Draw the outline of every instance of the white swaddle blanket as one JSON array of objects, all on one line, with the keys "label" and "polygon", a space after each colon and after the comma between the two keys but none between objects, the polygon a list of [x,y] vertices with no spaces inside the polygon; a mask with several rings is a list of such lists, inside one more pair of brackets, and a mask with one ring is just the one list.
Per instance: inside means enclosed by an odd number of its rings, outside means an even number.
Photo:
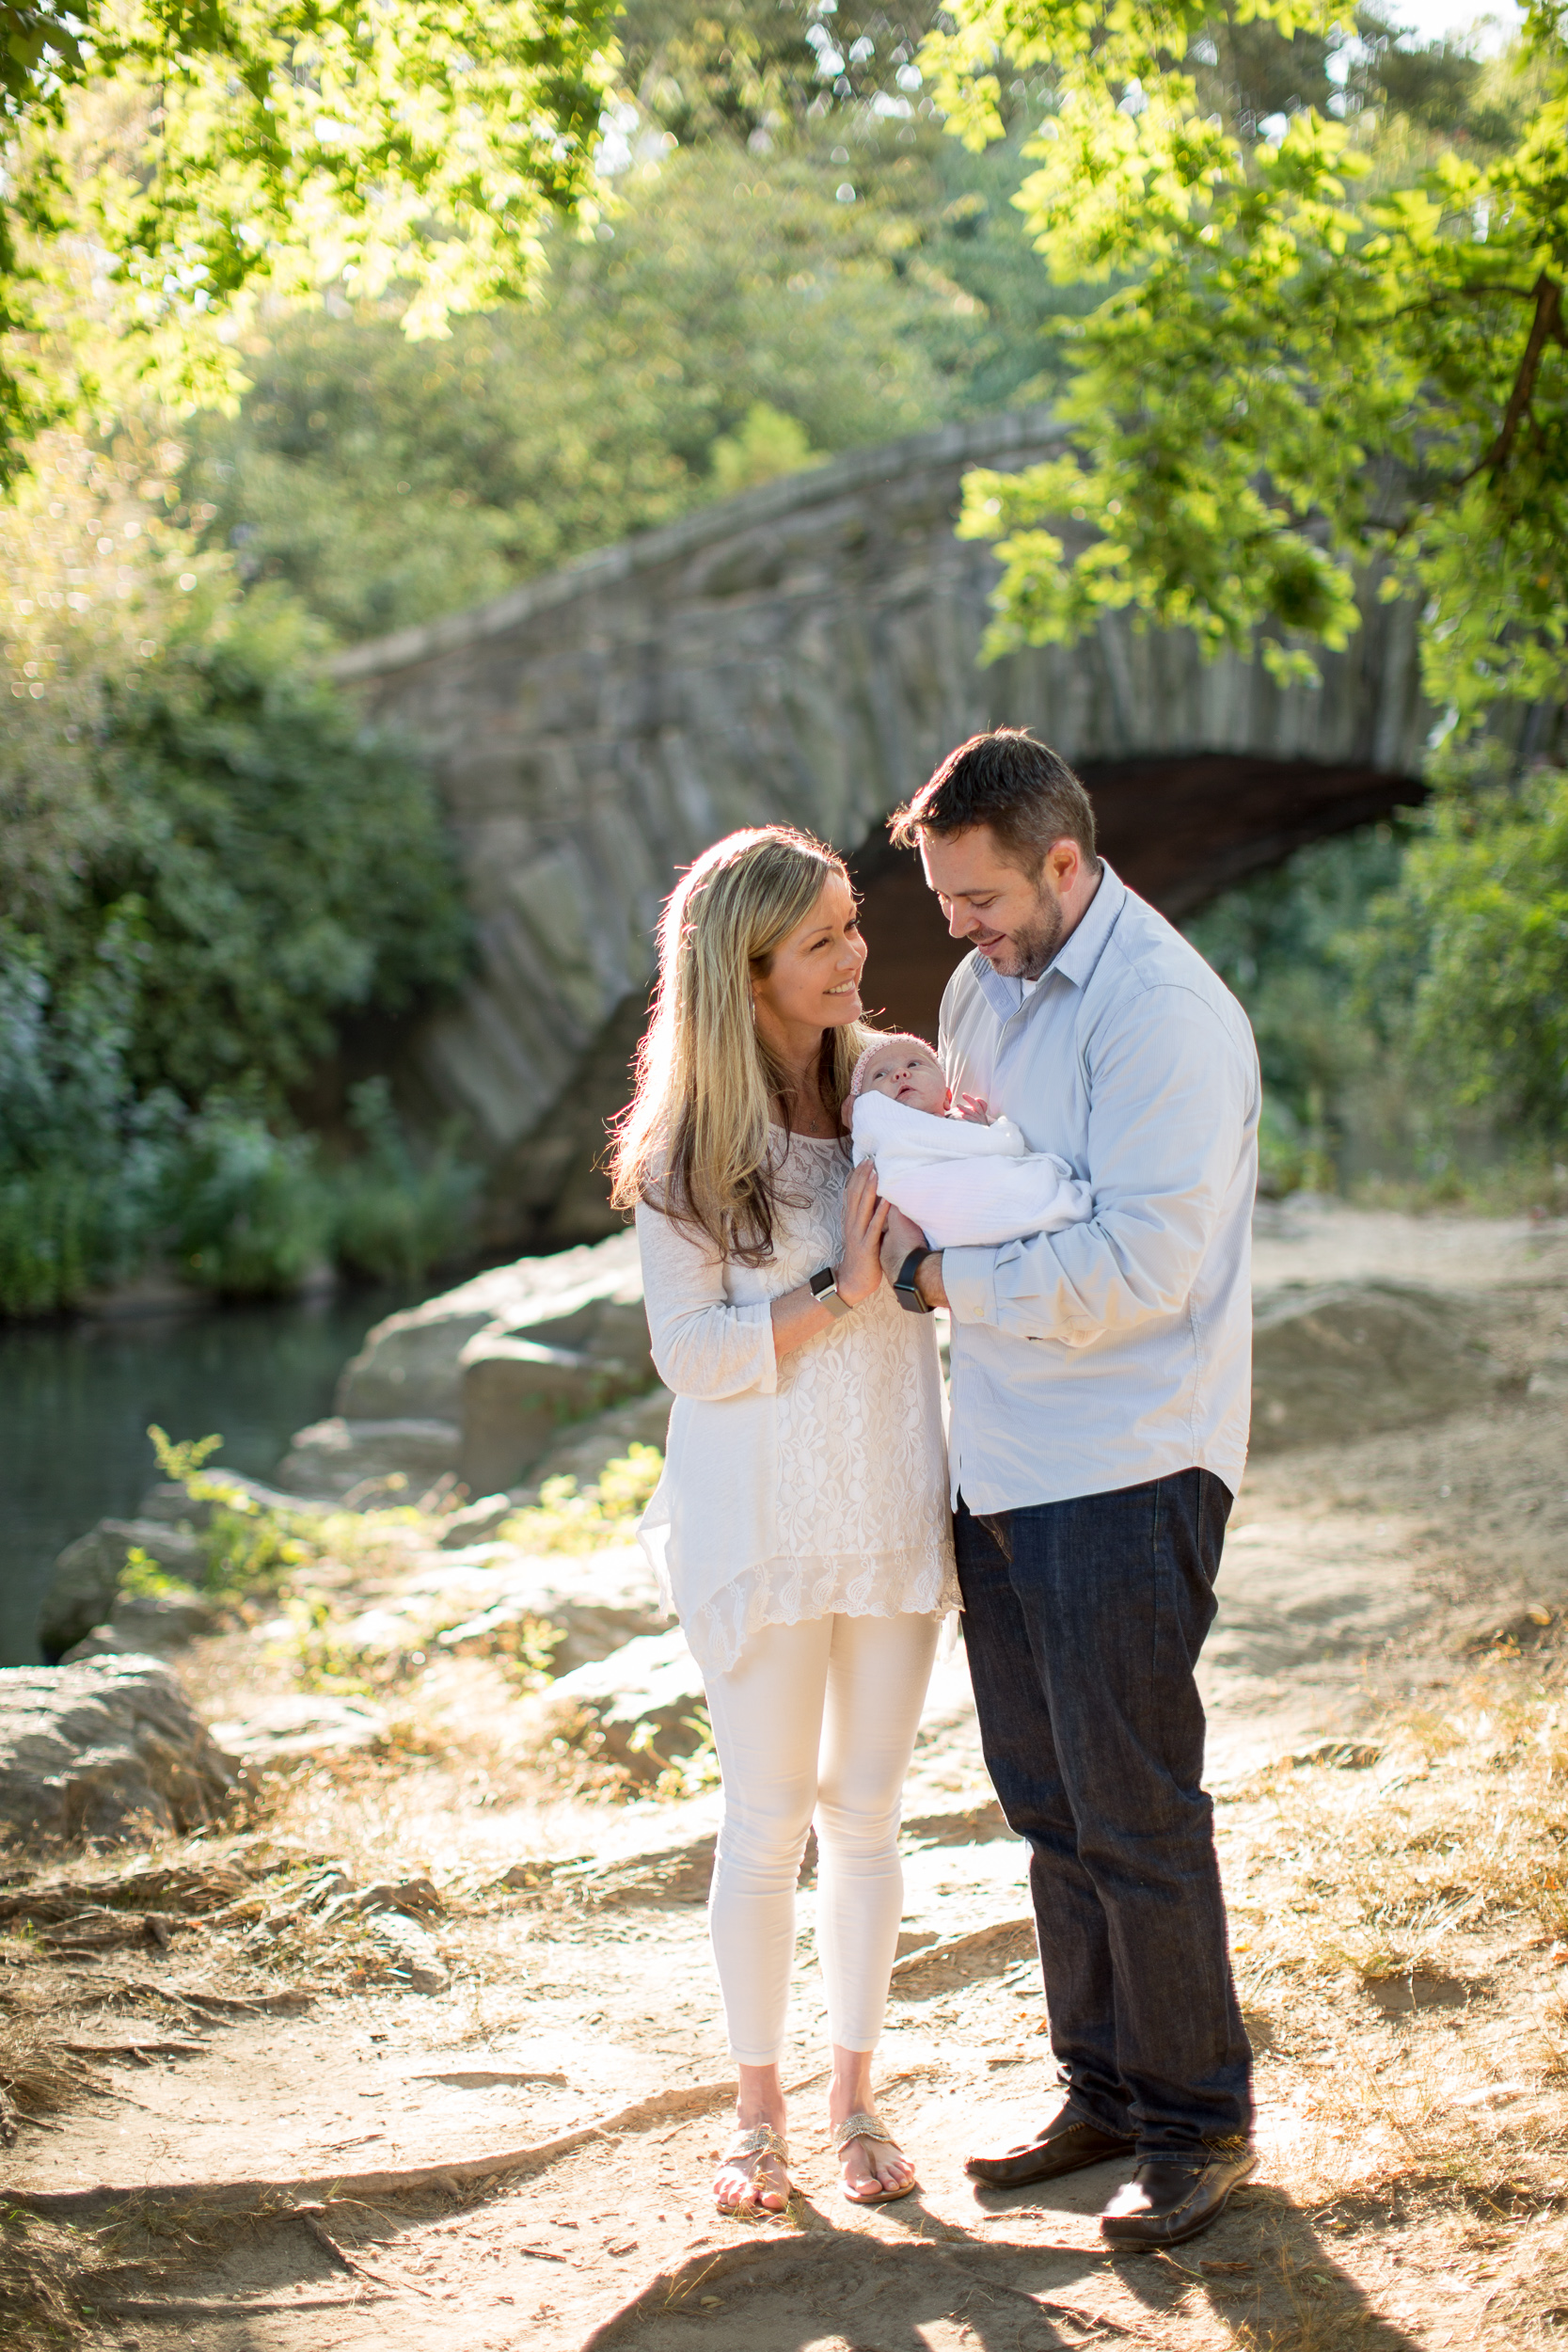
[{"label": "white swaddle blanket", "polygon": [[916,1222],[935,1248],[993,1245],[1089,1220],[1092,1206],[1090,1185],[1055,1154],[1029,1152],[1018,1127],[1004,1116],[988,1125],[933,1116],[877,1093],[863,1093],[855,1099],[852,1122],[854,1162],[875,1159],[879,1192]]}]

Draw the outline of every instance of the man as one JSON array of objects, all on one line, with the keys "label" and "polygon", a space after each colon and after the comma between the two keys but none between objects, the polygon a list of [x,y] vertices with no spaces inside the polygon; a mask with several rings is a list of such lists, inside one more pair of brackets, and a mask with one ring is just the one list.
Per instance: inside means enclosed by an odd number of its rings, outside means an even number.
[{"label": "man", "polygon": [[891,823],[895,842],[917,847],[952,933],[974,944],[943,996],[939,1044],[949,1084],[1016,1121],[1031,1151],[1059,1152],[1094,1191],[1090,1222],[1001,1247],[929,1251],[919,1230],[895,1211],[883,1260],[910,1309],[952,1311],[952,1474],[966,1637],[986,1758],[1008,1821],[1024,1838],[1063,2105],[1023,2146],[970,2158],[971,2175],[999,2188],[1037,2182],[1116,2156],[1134,2156],[1135,2173],[1104,2211],[1101,2232],[1116,2246],[1169,2247],[1210,2225],[1252,2167],[1250,2055],[1232,1984],[1209,1800],[1201,1787],[1204,1719],[1193,1671],[1210,1622],[1226,1521],[1244,1462],[1250,1409],[1250,1222],[1257,1177],[1258,1058],[1245,1014],[1196,952],[1096,855],[1093,808],[1069,767],[1024,732],[1003,728],[962,744]]}]

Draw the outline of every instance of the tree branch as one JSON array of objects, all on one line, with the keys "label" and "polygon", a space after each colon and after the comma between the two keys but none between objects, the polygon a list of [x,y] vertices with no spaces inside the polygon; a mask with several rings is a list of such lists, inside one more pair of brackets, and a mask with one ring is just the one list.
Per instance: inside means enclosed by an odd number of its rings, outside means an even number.
[{"label": "tree branch", "polygon": [[1561,304],[1562,287],[1543,270],[1532,290],[1537,308],[1498,436],[1492,448],[1462,480],[1467,480],[1484,470],[1498,475],[1507,464],[1520,425],[1528,412],[1540,368],[1548,342],[1564,340]]}]

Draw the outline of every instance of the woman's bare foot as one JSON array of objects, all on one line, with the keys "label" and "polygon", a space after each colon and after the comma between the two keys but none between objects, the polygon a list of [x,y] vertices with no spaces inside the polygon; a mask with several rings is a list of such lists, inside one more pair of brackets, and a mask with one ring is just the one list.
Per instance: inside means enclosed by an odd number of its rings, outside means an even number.
[{"label": "woman's bare foot", "polygon": [[773,2153],[764,2151],[745,2156],[726,2156],[721,2163],[712,2186],[716,2208],[722,2214],[738,2215],[750,2212],[781,2213],[787,2207],[791,2187],[782,2159]]},{"label": "woman's bare foot", "polygon": [[912,2162],[891,2141],[857,2138],[847,2143],[840,2153],[845,2196],[852,2202],[877,2202],[909,2188],[916,2178]]},{"label": "woman's bare foot", "polygon": [[[721,2213],[741,2215],[749,2212],[780,2213],[789,2204],[790,2185],[782,2151],[785,2121],[784,2098],[777,2066],[762,2067],[743,2064],[738,2067],[736,2140],[721,2161],[712,2185],[715,2203]],[[762,2129],[779,2137],[779,2149],[759,2146],[750,2153],[739,2153],[742,2142]]]},{"label": "woman's bare foot", "polygon": [[[875,2202],[908,2189],[915,2180],[914,2163],[890,2141],[857,2137],[845,2143],[839,2153],[845,2195],[853,2202]],[[833,2066],[829,2097],[830,2124],[833,2134],[852,2116],[874,2111],[871,2080],[871,2052],[857,2052],[833,2044]]]}]

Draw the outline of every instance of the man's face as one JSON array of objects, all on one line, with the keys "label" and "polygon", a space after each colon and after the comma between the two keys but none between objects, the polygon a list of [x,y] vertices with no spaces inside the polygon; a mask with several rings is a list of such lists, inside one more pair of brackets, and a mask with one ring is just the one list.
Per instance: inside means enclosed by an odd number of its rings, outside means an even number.
[{"label": "man's face", "polygon": [[935,1056],[927,1049],[899,1041],[871,1060],[862,1082],[861,1092],[877,1092],[916,1110],[941,1117],[947,1108],[951,1094]]},{"label": "man's face", "polygon": [[1038,875],[1032,878],[1005,858],[989,826],[980,825],[948,835],[921,834],[920,851],[927,883],[937,894],[952,937],[966,940],[985,957],[999,976],[1035,980],[1043,973],[1069,926],[1059,892],[1069,877],[1056,874],[1065,849],[1074,853],[1069,862],[1075,875],[1078,865],[1076,843],[1058,843],[1047,853]]}]

